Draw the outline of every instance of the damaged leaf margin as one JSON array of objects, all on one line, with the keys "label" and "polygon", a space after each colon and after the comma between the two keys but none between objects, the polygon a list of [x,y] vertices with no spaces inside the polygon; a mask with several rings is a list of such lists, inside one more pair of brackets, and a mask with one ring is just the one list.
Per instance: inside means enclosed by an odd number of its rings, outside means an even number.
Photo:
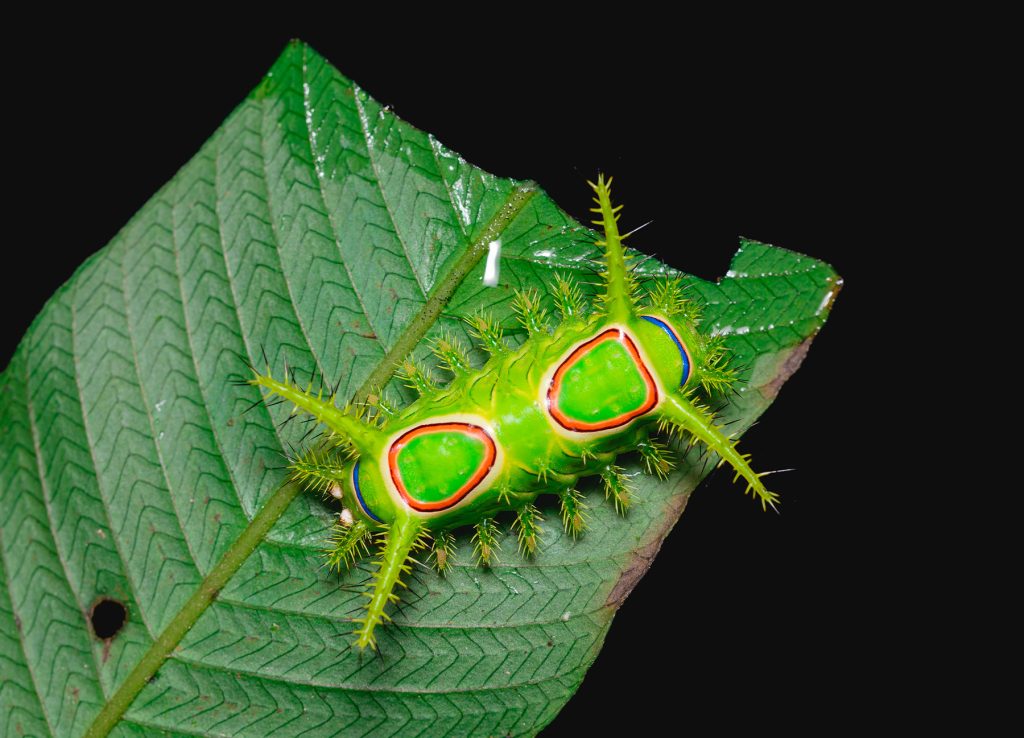
[{"label": "damaged leaf margin", "polygon": [[[465,539],[450,577],[421,576],[381,644],[383,659],[361,660],[348,647],[346,616],[357,598],[323,569],[319,551],[333,512],[314,497],[281,485],[280,452],[305,432],[280,409],[243,411],[258,398],[227,386],[246,361],[314,368],[342,381],[342,395],[364,394],[385,381],[404,341],[424,354],[424,337],[442,329],[462,332],[458,317],[482,306],[507,317],[512,286],[543,286],[556,271],[583,270],[594,237],[530,184],[488,176],[383,108],[305,45],[291,43],[263,82],[190,162],[52,298],[27,333],[0,381],[0,569],[0,710],[8,733],[145,735],[154,732],[268,734],[283,727],[308,734],[440,735],[452,731],[534,735],[559,712],[596,656],[615,610],[646,570],[702,473],[695,458],[666,483],[641,480],[641,504],[623,521],[594,503],[588,536],[572,543],[548,514],[538,558],[526,562],[506,543],[499,567],[474,569]],[[747,426],[771,401],[827,315],[840,281],[827,265],[792,252],[744,240],[727,277],[717,284],[687,278],[706,305],[706,325],[727,335],[738,360],[751,366],[751,380],[730,411]],[[119,599],[130,613],[123,631],[106,643],[91,636],[85,613],[98,596]],[[496,235],[503,241],[503,280],[498,289],[482,288],[478,249]],[[404,391],[392,381],[387,391],[402,400]],[[648,274],[668,270],[648,261]]]}]

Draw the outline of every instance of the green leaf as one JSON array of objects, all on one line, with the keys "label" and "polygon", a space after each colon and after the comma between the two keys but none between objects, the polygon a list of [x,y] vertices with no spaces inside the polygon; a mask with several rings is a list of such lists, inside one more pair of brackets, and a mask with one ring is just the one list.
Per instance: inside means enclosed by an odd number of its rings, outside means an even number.
[{"label": "green leaf", "polygon": [[[364,394],[390,377],[393,361],[443,329],[465,333],[457,317],[484,305],[508,317],[513,286],[543,286],[558,271],[584,271],[594,238],[533,185],[488,175],[390,113],[303,44],[288,47],[262,83],[169,183],[47,302],[0,379],[0,730],[4,735],[92,733],[198,735],[533,735],[549,722],[576,689],[600,648],[616,609],[642,575],[705,469],[694,454],[667,483],[640,477],[640,500],[624,521],[590,487],[591,529],[576,543],[562,534],[555,508],[546,508],[538,556],[521,560],[512,536],[503,541],[499,566],[472,568],[468,537],[459,539],[458,565],[447,578],[421,572],[393,625],[379,631],[382,657],[360,656],[350,645],[348,618],[361,598],[323,568],[321,553],[333,513],[315,496],[282,486],[282,450],[306,432],[297,422],[278,427],[288,410],[263,406],[255,389],[228,384],[264,359],[339,380],[342,396]],[[745,428],[769,405],[824,321],[840,281],[826,264],[780,249],[745,240],[728,276],[717,284],[687,278],[707,304],[706,319],[750,369],[748,383],[729,413]],[[103,597],[125,603],[129,621],[107,642],[91,634],[88,612]],[[504,242],[501,286],[482,287],[480,258],[491,238]],[[409,399],[393,380],[388,390],[394,399]],[[647,273],[668,269],[648,261]]]}]

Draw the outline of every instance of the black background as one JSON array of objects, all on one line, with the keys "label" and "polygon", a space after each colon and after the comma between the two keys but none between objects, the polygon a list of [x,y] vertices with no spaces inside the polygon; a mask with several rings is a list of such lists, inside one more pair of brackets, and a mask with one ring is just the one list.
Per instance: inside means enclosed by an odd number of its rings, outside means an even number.
[{"label": "black background", "polygon": [[594,725],[603,731],[711,724],[720,728],[811,725],[822,709],[850,724],[889,695],[890,666],[864,681],[886,596],[876,571],[881,543],[879,501],[872,501],[854,452],[864,447],[857,420],[865,413],[863,340],[886,306],[879,301],[885,275],[866,265],[888,258],[899,241],[908,163],[921,153],[902,114],[916,90],[914,64],[893,67],[880,58],[887,43],[878,37],[842,41],[826,31],[801,40],[734,36],[728,26],[667,29],[654,20],[641,33],[618,29],[626,46],[548,27],[513,43],[444,30],[400,41],[351,28],[224,33],[51,35],[42,40],[25,38],[10,103],[19,125],[10,145],[6,178],[17,185],[11,218],[26,225],[29,237],[6,245],[30,256],[13,289],[3,292],[2,365],[46,299],[183,165],[260,79],[291,36],[300,36],[382,103],[488,172],[536,181],[577,220],[588,220],[588,179],[600,170],[614,175],[627,229],[654,220],[632,244],[704,279],[723,276],[741,234],[829,261],[846,280],[831,318],[775,404],[742,441],[758,469],[796,468],[772,479],[783,500],[782,515],[765,514],[722,472],[700,487],[648,573],[619,611],[601,654],[582,686],[544,735],[565,736]]}]

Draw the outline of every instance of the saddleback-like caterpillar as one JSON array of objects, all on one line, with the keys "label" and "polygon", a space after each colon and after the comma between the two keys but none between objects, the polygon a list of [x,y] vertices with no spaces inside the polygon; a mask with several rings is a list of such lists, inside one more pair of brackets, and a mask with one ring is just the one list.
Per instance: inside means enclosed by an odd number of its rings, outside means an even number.
[{"label": "saddleback-like caterpillar", "polygon": [[665,446],[650,436],[654,429],[704,444],[734,469],[765,507],[777,501],[716,421],[714,413],[698,399],[724,391],[737,380],[735,371],[727,367],[721,338],[699,333],[699,308],[685,297],[678,279],[662,279],[642,295],[618,230],[618,211],[610,201],[611,178],[592,185],[604,235],[603,291],[594,310],[587,312],[579,286],[558,276],[551,290],[563,320],[550,331],[536,290],[518,291],[513,306],[530,338],[514,350],[504,343],[501,326],[484,314],[469,318],[470,331],[491,356],[481,368],[473,369],[458,342],[448,336],[434,343],[434,352],[455,378],[447,387],[439,387],[413,361],[405,361],[400,374],[422,397],[400,411],[375,396],[371,414],[336,407],[333,397],[302,388],[286,373],[282,380],[259,372],[250,382],[287,401],[326,427],[324,441],[290,461],[294,481],[346,502],[327,552],[331,567],[351,566],[374,547],[379,547],[363,616],[357,619],[356,646],[376,648],[375,627],[388,619],[387,606],[400,600],[395,588],[410,571],[412,553],[431,546],[433,563],[442,573],[453,563],[454,529],[473,524],[476,555],[484,566],[493,560],[498,535],[494,515],[512,510],[521,550],[532,555],[537,547],[539,513],[534,504],[539,495],[558,495],[564,529],[575,537],[585,528],[585,505],[576,485],[580,477],[598,475],[617,510],[624,513],[631,501],[631,484],[615,460],[621,454],[638,450],[649,473],[665,477],[674,465]]}]

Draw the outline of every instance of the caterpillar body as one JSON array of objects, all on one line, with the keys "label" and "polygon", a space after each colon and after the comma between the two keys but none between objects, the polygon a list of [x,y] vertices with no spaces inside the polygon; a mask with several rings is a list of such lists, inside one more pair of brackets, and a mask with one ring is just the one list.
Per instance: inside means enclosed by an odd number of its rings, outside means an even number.
[{"label": "caterpillar body", "polygon": [[520,547],[526,555],[536,552],[540,516],[534,503],[540,495],[558,495],[564,529],[575,537],[586,528],[586,506],[575,485],[581,477],[600,475],[607,497],[621,513],[631,505],[631,482],[616,463],[618,455],[638,450],[649,473],[665,476],[674,466],[666,446],[653,437],[658,432],[675,434],[703,444],[733,468],[764,508],[777,502],[701,400],[727,389],[736,381],[736,372],[728,367],[721,339],[699,332],[699,308],[685,297],[678,279],[660,280],[651,290],[641,291],[617,226],[621,207],[611,205],[611,179],[592,182],[603,251],[602,291],[595,309],[587,311],[578,285],[557,277],[551,291],[562,319],[557,328],[549,329],[537,291],[518,291],[513,307],[530,337],[515,350],[504,343],[501,327],[484,313],[468,317],[470,332],[491,355],[482,368],[472,369],[459,342],[447,336],[434,343],[434,352],[455,378],[443,389],[411,361],[404,362],[399,374],[422,396],[400,412],[376,396],[372,415],[336,407],[333,397],[298,386],[286,371],[283,380],[258,371],[249,382],[311,415],[325,427],[325,442],[291,460],[292,480],[345,501],[326,554],[332,567],[350,566],[375,548],[379,549],[364,611],[356,620],[356,646],[376,648],[375,627],[390,619],[385,610],[400,599],[395,589],[411,568],[410,557],[429,546],[433,563],[441,573],[453,564],[454,529],[474,524],[475,555],[484,566],[492,561],[498,534],[494,516],[512,510]]}]

